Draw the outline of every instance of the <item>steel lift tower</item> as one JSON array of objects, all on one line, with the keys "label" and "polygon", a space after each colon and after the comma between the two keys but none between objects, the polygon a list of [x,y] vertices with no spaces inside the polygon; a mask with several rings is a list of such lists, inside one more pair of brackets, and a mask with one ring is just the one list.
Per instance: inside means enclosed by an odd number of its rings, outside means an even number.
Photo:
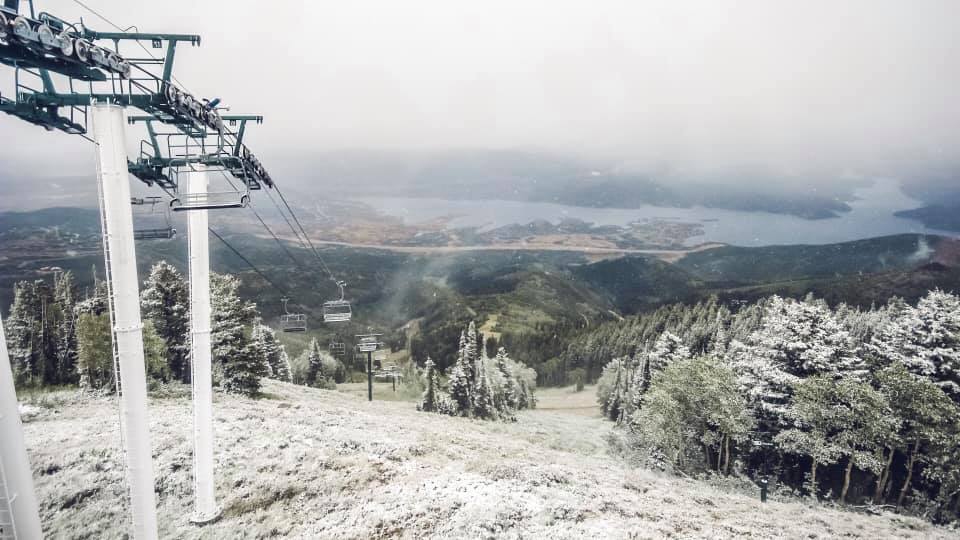
[{"label": "steel lift tower", "polygon": [[[0,111],[44,128],[81,136],[96,143],[98,187],[113,339],[134,537],[141,540],[158,537],[137,274],[128,173],[171,194],[173,210],[196,210],[202,212],[190,218],[192,337],[194,353],[194,381],[196,522],[208,521],[218,514],[213,494],[212,409],[210,382],[208,253],[205,209],[243,207],[249,200],[249,190],[274,186],[267,172],[242,141],[247,118],[240,117],[241,127],[236,134],[228,128],[217,109],[218,100],[199,100],[175,83],[172,72],[177,43],[200,44],[199,35],[97,32],[44,12],[36,14],[32,0],[28,1],[28,14],[21,13],[19,0],[4,0],[0,8],[0,62],[14,69],[14,92],[0,95]],[[17,493],[14,509],[14,539],[33,539],[39,527],[32,487],[18,422],[7,421],[12,415],[19,419],[11,380],[5,376],[9,363],[4,353],[0,358],[0,464],[21,472],[4,475],[6,493]],[[124,108],[137,108],[159,122],[173,126],[182,138],[164,157],[151,123],[151,152],[132,160],[126,158]],[[207,194],[207,169],[217,168],[232,186],[232,177],[243,187]],[[120,43],[142,46],[148,57],[122,56]],[[151,55],[141,42],[166,51],[162,59]],[[180,177],[184,167],[190,167],[183,182]]]}]

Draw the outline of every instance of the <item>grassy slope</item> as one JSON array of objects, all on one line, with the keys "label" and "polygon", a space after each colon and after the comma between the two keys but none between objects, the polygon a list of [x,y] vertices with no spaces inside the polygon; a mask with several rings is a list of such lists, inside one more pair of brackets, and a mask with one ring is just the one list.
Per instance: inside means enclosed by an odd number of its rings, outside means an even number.
[{"label": "grassy slope", "polygon": [[[523,412],[515,424],[488,423],[417,413],[409,402],[367,402],[347,394],[269,383],[269,398],[254,401],[221,395],[215,397],[217,493],[225,514],[219,522],[199,529],[188,523],[191,508],[190,407],[185,398],[151,400],[151,428],[157,476],[161,537],[210,538],[307,537],[311,538],[446,537],[606,538],[681,537],[738,538],[746,536],[799,538],[850,537],[877,538],[899,537],[946,538],[949,533],[913,519],[889,515],[872,517],[790,502],[759,503],[755,497],[724,492],[695,481],[672,478],[634,468],[606,454],[607,423],[594,416],[555,409]],[[115,401],[60,394],[57,399],[46,396],[25,427],[47,535],[56,538],[122,538],[127,525]],[[563,390],[550,390],[543,403],[564,403]],[[575,407],[583,401],[581,393],[571,401]]]}]

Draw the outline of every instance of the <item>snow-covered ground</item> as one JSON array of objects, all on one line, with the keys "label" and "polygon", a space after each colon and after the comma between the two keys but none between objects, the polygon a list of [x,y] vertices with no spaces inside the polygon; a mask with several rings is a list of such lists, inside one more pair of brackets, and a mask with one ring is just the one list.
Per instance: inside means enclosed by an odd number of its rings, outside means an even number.
[{"label": "snow-covered ground", "polygon": [[[739,538],[747,536],[769,538],[948,538],[952,533],[915,519],[892,515],[873,516],[830,509],[795,501],[761,504],[757,498],[635,468],[607,454],[608,423],[580,408],[585,394],[578,394],[571,409],[524,411],[515,424],[489,423],[416,412],[410,402],[367,402],[352,395],[269,382],[265,399],[251,400],[217,394],[215,401],[217,497],[224,510],[221,521],[202,527],[191,526],[191,412],[187,396],[151,400],[152,431],[162,538],[488,538]],[[25,428],[47,535],[52,538],[122,538],[129,528],[115,400],[78,397],[72,394],[51,394],[29,400],[32,414]],[[548,394],[544,401],[557,403],[561,397]]]}]

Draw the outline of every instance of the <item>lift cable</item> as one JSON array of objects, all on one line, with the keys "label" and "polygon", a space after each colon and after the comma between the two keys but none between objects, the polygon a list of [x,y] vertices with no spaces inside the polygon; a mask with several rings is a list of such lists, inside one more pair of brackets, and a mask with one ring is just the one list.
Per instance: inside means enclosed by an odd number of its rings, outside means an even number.
[{"label": "lift cable", "polygon": [[289,217],[286,215],[272,196],[269,190],[264,190],[264,192],[278,212],[283,218],[295,236],[301,248],[305,250],[309,251],[309,248],[299,233],[290,221]]},{"label": "lift cable", "polygon": [[[211,233],[233,253],[244,262],[267,282],[285,296],[289,296],[289,292],[285,289],[279,286],[269,278],[236,248],[232,245],[211,227],[208,226],[208,231]],[[169,197],[173,198],[173,196],[166,188],[162,187],[161,188]]]},{"label": "lift cable", "polygon": [[[266,223],[254,207],[251,201],[248,206],[259,222],[275,241],[284,251],[298,268],[305,269],[304,265],[297,259],[283,242]],[[235,190],[234,185],[229,176],[225,174],[223,170],[218,170],[218,171]]]},{"label": "lift cable", "polygon": [[272,281],[258,268],[249,260],[212,228],[208,227],[209,232],[211,233],[219,240],[238,257],[255,271],[261,277],[277,290],[284,296],[289,296],[289,292]]},{"label": "lift cable", "polygon": [[333,281],[339,284],[340,282],[335,276],[329,268],[310,239],[300,221],[295,214],[278,186],[275,185],[274,188],[277,192],[281,200],[292,218],[299,228],[315,256],[316,256],[322,267]]},{"label": "lift cable", "polygon": [[304,269],[304,266],[294,256],[287,246],[283,242],[270,228],[264,221],[254,207],[252,203],[247,206],[253,213],[261,224],[273,238],[276,242],[284,251],[297,267]]}]

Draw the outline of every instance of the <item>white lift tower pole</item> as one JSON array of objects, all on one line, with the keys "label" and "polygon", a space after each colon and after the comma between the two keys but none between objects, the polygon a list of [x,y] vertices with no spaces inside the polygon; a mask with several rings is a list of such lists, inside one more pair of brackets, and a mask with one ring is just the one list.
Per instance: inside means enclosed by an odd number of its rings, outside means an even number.
[{"label": "white lift tower pole", "polygon": [[[219,517],[220,511],[216,504],[214,487],[212,379],[211,328],[211,314],[209,272],[209,239],[207,210],[188,211],[188,226],[192,377],[194,424],[194,476],[195,506],[192,521],[199,524],[213,521]],[[189,191],[190,195],[206,194],[208,189],[208,174],[205,165],[198,165],[196,169],[188,173]]]},{"label": "white lift tower pole", "polygon": [[15,392],[12,370],[6,345],[2,322],[0,320],[0,539],[12,538],[18,540],[37,539],[42,538],[42,534],[32,476],[32,472],[25,449],[17,398]]},{"label": "white lift tower pole", "polygon": [[133,523],[133,535],[136,540],[154,540],[158,536],[147,400],[147,392],[137,270],[133,232],[133,224],[124,136],[125,126],[124,109],[118,105],[98,103],[92,106],[93,134],[96,145],[97,163],[106,269],[113,329],[114,348],[119,366],[123,438],[126,448],[126,459]]}]

